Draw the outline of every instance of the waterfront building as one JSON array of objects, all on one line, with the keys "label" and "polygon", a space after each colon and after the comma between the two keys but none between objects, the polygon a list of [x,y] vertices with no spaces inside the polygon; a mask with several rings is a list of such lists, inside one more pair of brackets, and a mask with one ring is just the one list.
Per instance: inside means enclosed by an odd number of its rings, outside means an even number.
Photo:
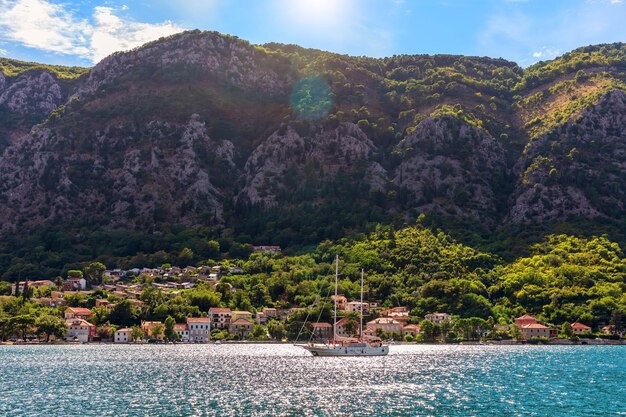
[{"label": "waterfront building", "polygon": [[128,343],[132,342],[132,329],[128,328],[123,328],[116,331],[114,337],[114,343]]},{"label": "waterfront building", "polygon": [[550,328],[542,324],[538,323],[531,323],[520,326],[521,333],[524,340],[528,340],[532,338],[550,338],[552,334]]},{"label": "waterfront building", "polygon": [[179,338],[179,341],[187,343],[190,339],[189,334],[189,329],[188,324],[184,323],[185,324],[175,324],[174,329],[174,331],[178,334]]},{"label": "waterfront building", "polygon": [[414,337],[418,335],[420,332],[420,325],[416,324],[408,324],[410,325],[406,325],[402,328],[402,332],[401,334],[403,337],[407,335],[410,335]]},{"label": "waterfront building", "polygon": [[336,303],[337,309],[342,311],[346,309],[346,306],[348,301],[346,297],[342,295],[333,296],[335,295],[331,296],[331,300]]},{"label": "waterfront building", "polygon": [[239,318],[230,322],[229,328],[229,332],[238,336],[240,340],[247,338],[250,333],[252,332],[254,324],[250,319],[243,318]]},{"label": "waterfront building", "polygon": [[534,324],[538,322],[537,321],[536,318],[530,315],[526,314],[524,314],[524,315],[515,319],[515,324],[521,328],[522,326],[530,324]]},{"label": "waterfront building", "polygon": [[232,317],[232,312],[230,308],[216,308],[214,307],[209,309],[209,316],[212,329],[213,328],[217,328],[221,329],[228,328]]},{"label": "waterfront building", "polygon": [[382,332],[390,333],[394,333],[401,334],[403,327],[401,323],[391,318],[386,317],[382,317],[371,321],[366,324],[368,329],[375,334],[379,328]]},{"label": "waterfront building", "polygon": [[210,339],[211,323],[211,319],[208,317],[201,317],[199,318],[187,318],[187,324],[189,332],[189,341],[195,343],[207,343]]},{"label": "waterfront building", "polygon": [[66,340],[70,341],[75,340],[85,343],[91,341],[95,335],[96,326],[90,323],[83,319],[77,318],[67,319],[66,322],[68,326],[66,333]]},{"label": "waterfront building", "polygon": [[321,340],[328,340],[332,339],[333,335],[333,326],[329,323],[321,322],[311,323],[312,331],[314,339]]},{"label": "waterfront building", "polygon": [[571,324],[572,330],[572,332],[576,335],[584,333],[591,333],[592,329],[592,328],[588,326],[578,322],[576,322]]}]

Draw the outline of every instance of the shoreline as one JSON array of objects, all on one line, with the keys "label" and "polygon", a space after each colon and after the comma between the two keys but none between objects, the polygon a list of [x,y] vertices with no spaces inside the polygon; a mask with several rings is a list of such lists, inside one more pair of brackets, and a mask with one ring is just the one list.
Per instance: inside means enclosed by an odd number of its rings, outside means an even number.
[{"label": "shoreline", "polygon": [[[397,342],[389,343],[388,346],[622,346],[626,345],[626,339],[621,340],[591,339],[582,339],[576,342],[571,341],[567,339],[556,339],[555,341],[544,343],[538,343],[518,342],[511,340],[479,342],[474,341],[470,341],[454,343],[429,343]],[[0,342],[0,346],[72,346],[93,345],[98,346],[102,345],[141,346],[149,345],[153,346],[174,345],[295,345],[297,342],[273,341],[227,341],[200,343],[185,343],[181,342],[173,343],[150,343],[146,342],[130,343],[115,343],[111,341],[104,341],[102,342],[37,342]]]}]

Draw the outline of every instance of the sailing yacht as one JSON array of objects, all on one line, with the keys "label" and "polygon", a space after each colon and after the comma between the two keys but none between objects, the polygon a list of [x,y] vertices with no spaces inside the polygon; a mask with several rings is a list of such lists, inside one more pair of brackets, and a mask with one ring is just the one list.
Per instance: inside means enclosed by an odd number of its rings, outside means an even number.
[{"label": "sailing yacht", "polygon": [[363,332],[363,292],[364,270],[361,271],[361,294],[359,339],[353,339],[339,340],[337,336],[337,315],[338,265],[339,259],[337,255],[336,260],[335,271],[335,287],[333,329],[333,339],[326,344],[320,344],[310,343],[306,345],[299,345],[310,352],[314,356],[384,356],[388,354],[389,350],[389,346],[383,344],[381,339],[371,337],[365,338]]}]

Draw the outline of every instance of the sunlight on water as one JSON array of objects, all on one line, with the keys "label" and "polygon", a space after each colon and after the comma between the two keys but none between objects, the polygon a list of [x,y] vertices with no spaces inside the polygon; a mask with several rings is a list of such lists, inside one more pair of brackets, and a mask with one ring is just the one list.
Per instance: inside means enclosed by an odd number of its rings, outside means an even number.
[{"label": "sunlight on water", "polygon": [[389,356],[373,358],[315,358],[300,348],[289,345],[222,345],[132,346],[0,346],[0,416],[237,416],[241,415],[314,416],[494,416],[600,416],[619,415],[625,412],[626,347],[446,346],[392,346]]}]

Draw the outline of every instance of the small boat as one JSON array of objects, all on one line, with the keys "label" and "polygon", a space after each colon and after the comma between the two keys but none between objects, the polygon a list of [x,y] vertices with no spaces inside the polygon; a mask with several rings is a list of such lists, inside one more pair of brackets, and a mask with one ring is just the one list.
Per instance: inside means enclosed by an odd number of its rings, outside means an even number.
[{"label": "small boat", "polygon": [[363,333],[363,294],[364,270],[361,271],[361,292],[360,317],[360,333],[358,338],[354,338],[340,339],[337,335],[337,317],[338,265],[339,259],[337,255],[335,262],[335,288],[334,307],[333,330],[333,339],[326,344],[319,344],[311,343],[303,345],[297,345],[307,350],[314,356],[334,357],[343,356],[386,356],[389,352],[389,346],[384,344],[381,339],[374,337],[365,337]]}]

